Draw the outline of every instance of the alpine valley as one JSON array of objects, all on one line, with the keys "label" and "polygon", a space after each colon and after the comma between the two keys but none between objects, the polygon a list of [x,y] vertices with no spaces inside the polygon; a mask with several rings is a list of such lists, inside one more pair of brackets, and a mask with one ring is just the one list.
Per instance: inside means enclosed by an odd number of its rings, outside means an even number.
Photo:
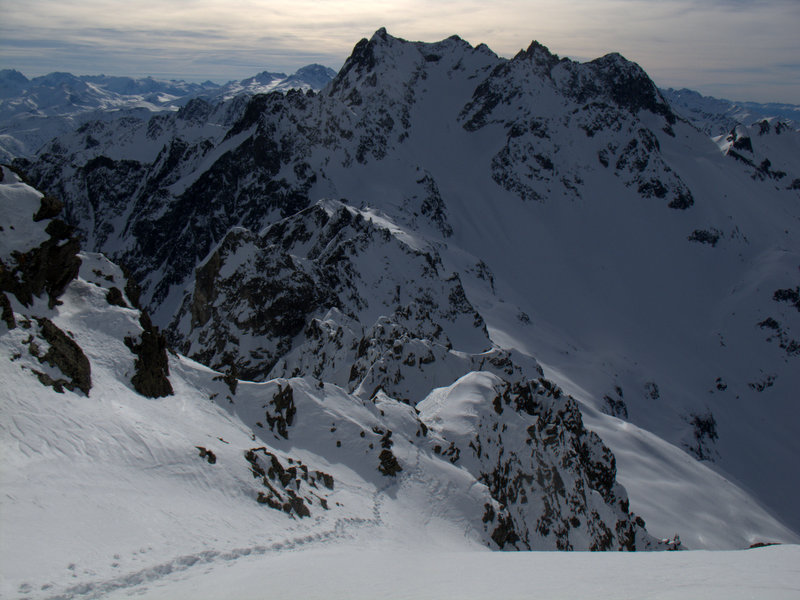
[{"label": "alpine valley", "polygon": [[[584,63],[560,58],[536,42],[509,60],[454,36],[437,43],[407,42],[380,30],[358,43],[338,74],[314,64],[291,76],[267,73],[224,86],[58,75],[77,90],[3,71],[4,156],[0,186],[0,371],[2,379],[0,538],[3,596],[39,598],[126,597],[155,585],[154,597],[221,597],[167,586],[221,565],[336,547],[424,549],[432,555],[468,551],[492,565],[487,550],[745,550],[778,565],[791,562],[797,548],[748,550],[752,545],[800,543],[800,436],[800,132],[792,119],[751,115],[686,91],[660,91],[640,67],[615,53]],[[66,93],[70,111],[24,112],[20,99],[53,98]],[[788,597],[800,587],[795,570],[771,579]]]}]

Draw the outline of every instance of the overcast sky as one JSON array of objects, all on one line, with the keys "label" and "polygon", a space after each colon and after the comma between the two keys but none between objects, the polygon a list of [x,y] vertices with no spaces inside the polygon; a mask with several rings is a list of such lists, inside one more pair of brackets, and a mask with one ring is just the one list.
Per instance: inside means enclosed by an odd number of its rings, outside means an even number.
[{"label": "overcast sky", "polygon": [[433,42],[457,34],[474,45],[484,42],[500,56],[510,57],[536,39],[558,55],[585,61],[616,50],[641,65],[661,87],[688,87],[709,95],[737,100],[773,101],[800,104],[800,0],[329,0],[72,0],[0,0],[0,68],[16,68],[30,77],[58,70],[81,74],[111,74],[223,82],[252,75],[264,70],[291,72],[314,61],[338,70],[358,40],[384,25],[394,37]]}]

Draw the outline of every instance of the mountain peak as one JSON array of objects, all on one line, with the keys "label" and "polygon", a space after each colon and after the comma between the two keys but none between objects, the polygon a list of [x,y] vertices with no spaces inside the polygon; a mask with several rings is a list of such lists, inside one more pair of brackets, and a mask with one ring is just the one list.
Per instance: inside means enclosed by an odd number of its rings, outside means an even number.
[{"label": "mountain peak", "polygon": [[17,84],[24,84],[29,81],[27,77],[19,71],[15,69],[4,69],[0,71],[0,80],[4,85],[8,83]]},{"label": "mountain peak", "polygon": [[550,69],[560,62],[558,55],[551,53],[547,47],[534,40],[525,51],[520,51],[515,57],[515,59],[528,60],[532,60],[536,65]]},{"label": "mountain peak", "polygon": [[610,97],[620,106],[628,109],[635,113],[642,109],[664,116],[670,124],[674,124],[676,118],[668,104],[661,96],[655,84],[641,66],[618,53],[612,52],[585,64],[595,69],[597,74],[606,86],[606,90]]},{"label": "mountain peak", "polygon": [[19,71],[12,69],[0,70],[0,98],[12,97],[15,95],[20,93],[28,83],[29,80]]},{"label": "mountain peak", "polygon": [[295,72],[295,75],[315,75],[323,73],[326,74],[331,74],[331,73],[335,75],[335,71],[332,69],[323,65],[317,63],[313,63],[302,67]]},{"label": "mountain peak", "polygon": [[380,27],[369,40],[362,38],[355,46],[353,50],[334,80],[333,88],[336,90],[351,72],[360,73],[371,71],[377,64],[376,48],[383,47],[388,47],[393,41],[405,41],[393,37],[387,33],[385,27]]},{"label": "mountain peak", "polygon": [[67,72],[53,72],[30,80],[41,85],[59,85],[65,82],[72,82],[79,81],[79,78],[72,74]]},{"label": "mountain peak", "polygon": [[252,77],[242,80],[242,85],[249,85],[255,83],[264,84],[268,84],[276,80],[284,79],[288,76],[284,73],[278,73],[270,72],[265,70]]},{"label": "mountain peak", "polygon": [[371,41],[381,41],[385,42],[391,39],[396,39],[389,35],[385,27],[381,27],[372,35]]},{"label": "mountain peak", "polygon": [[303,84],[309,85],[313,88],[318,89],[324,88],[336,75],[336,71],[328,67],[315,63],[303,67],[299,69],[286,80],[290,82],[298,84],[301,88]]}]

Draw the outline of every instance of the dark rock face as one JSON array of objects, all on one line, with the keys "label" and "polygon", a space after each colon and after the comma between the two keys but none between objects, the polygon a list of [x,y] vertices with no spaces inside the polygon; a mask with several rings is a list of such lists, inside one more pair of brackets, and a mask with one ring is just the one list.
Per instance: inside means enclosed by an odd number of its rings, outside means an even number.
[{"label": "dark rock face", "polygon": [[50,309],[57,305],[59,297],[70,282],[77,277],[81,262],[77,255],[80,248],[79,240],[71,236],[73,230],[60,220],[51,220],[45,231],[52,237],[39,246],[25,252],[12,252],[13,265],[6,265],[0,261],[0,291],[13,293],[23,305],[30,306],[33,302],[33,298],[47,292]]},{"label": "dark rock face", "polygon": [[[800,286],[776,289],[770,298],[778,304],[777,311],[780,319],[769,316],[756,324],[767,333],[766,342],[777,342],[778,347],[785,351],[787,357],[795,357],[800,356],[800,341],[794,339],[797,321],[794,309],[800,313]],[[750,383],[748,387],[760,392],[773,385],[775,376],[769,375],[763,380]]]},{"label": "dark rock face", "polygon": [[126,278],[125,289],[125,294],[135,308],[141,309],[142,308],[140,304],[141,289],[132,277],[129,271],[123,267],[123,272]]},{"label": "dark rock face", "polygon": [[0,317],[5,322],[8,329],[14,329],[16,326],[16,322],[11,304],[5,292],[0,292],[0,309],[2,309],[2,316]]},{"label": "dark rock face", "polygon": [[[88,161],[76,175],[85,183],[85,200],[80,202],[67,202],[66,218],[72,223],[81,225],[82,233],[86,234],[86,217],[90,214],[95,215],[92,233],[95,237],[97,246],[102,247],[114,232],[113,222],[124,214],[131,204],[146,172],[146,166],[135,160],[113,160],[101,155]],[[60,194],[66,193],[58,190]]]},{"label": "dark rock face", "polygon": [[[588,63],[596,68],[598,79],[601,83],[600,87],[614,103],[634,113],[644,110],[663,116],[669,125],[674,124],[677,120],[669,105],[663,98],[654,83],[638,65],[627,60],[617,53],[613,53]],[[583,91],[578,94],[587,93]]]},{"label": "dark rock face", "polygon": [[712,462],[719,456],[713,445],[719,438],[716,421],[711,411],[703,414],[692,414],[688,415],[687,420],[693,428],[693,441],[683,444],[687,451],[693,455],[699,460]]},{"label": "dark rock face", "polygon": [[796,286],[794,289],[790,288],[776,290],[773,294],[773,300],[777,302],[784,302],[794,306],[800,313],[800,286]]},{"label": "dark rock face", "polygon": [[383,449],[380,453],[379,457],[380,463],[377,469],[384,475],[393,477],[403,470],[398,461],[390,449]]},{"label": "dark rock face", "polygon": [[49,345],[48,350],[38,358],[40,362],[48,364],[60,370],[68,378],[55,380],[44,374],[39,374],[39,379],[48,385],[52,385],[57,391],[63,391],[62,387],[73,391],[78,389],[88,396],[92,385],[90,363],[79,345],[47,318],[40,318],[36,320],[39,325],[39,332],[42,337]]},{"label": "dark rock face", "polygon": [[249,464],[251,473],[254,479],[259,480],[263,489],[258,491],[257,502],[274,509],[283,511],[292,517],[311,517],[311,507],[318,505],[328,511],[328,492],[334,489],[334,478],[329,474],[319,471],[313,471],[300,460],[287,457],[282,458],[268,451],[266,447],[249,449],[245,454],[245,459]]},{"label": "dark rock face", "polygon": [[120,289],[116,287],[111,287],[106,295],[106,299],[109,304],[114,306],[118,306],[124,308],[128,308],[128,306],[124,299],[124,298]]},{"label": "dark rock face", "polygon": [[[576,401],[564,395],[559,388],[544,378],[532,381],[523,378],[511,383],[496,379],[494,400],[487,398],[484,406],[471,408],[478,413],[473,435],[455,436],[451,442],[458,465],[472,473],[487,486],[492,502],[484,507],[483,525],[490,539],[501,549],[534,549],[553,546],[561,551],[585,546],[592,550],[632,550],[657,547],[656,542],[646,534],[644,521],[630,513],[626,492],[616,481],[616,466],[614,456],[595,433],[586,430]],[[445,424],[438,433],[447,440],[449,435]]]},{"label": "dark rock face", "polygon": [[272,411],[267,410],[265,417],[269,427],[272,431],[276,431],[283,439],[288,439],[288,428],[293,424],[296,413],[296,409],[293,397],[293,390],[291,386],[287,384],[285,388],[279,386],[278,392],[273,397],[270,403]]},{"label": "dark rock face", "polygon": [[379,455],[379,462],[378,469],[380,473],[386,476],[394,477],[403,470],[399,462],[391,449],[394,444],[391,430],[383,431],[379,429],[373,431],[377,434],[382,435],[381,440],[381,445],[382,449]]},{"label": "dark rock face", "polygon": [[35,222],[54,218],[60,214],[63,207],[63,202],[49,196],[42,196],[40,209],[36,213],[33,218]]},{"label": "dark rock face", "polygon": [[[196,341],[191,346],[184,341],[183,350],[196,359],[218,368],[231,364],[236,365],[243,379],[263,377],[280,355],[289,349],[292,338],[300,332],[306,323],[307,314],[313,311],[331,297],[325,287],[318,285],[318,272],[307,273],[289,254],[265,252],[256,254],[252,260],[252,270],[259,276],[247,278],[240,273],[226,279],[220,276],[220,269],[223,263],[242,249],[246,251],[254,244],[262,244],[250,233],[231,233],[203,266],[196,271],[195,286],[190,302],[185,302],[180,317],[189,312]],[[240,332],[266,338],[258,355],[242,356],[237,349]],[[170,334],[176,341],[189,338],[186,333],[178,334],[174,325]],[[293,274],[292,278],[280,277],[286,271]]]},{"label": "dark rock face", "polygon": [[603,397],[604,405],[601,410],[605,413],[622,419],[628,419],[628,413],[627,406],[622,396],[618,393],[614,396],[610,395],[606,395]]},{"label": "dark rock face", "polygon": [[125,338],[125,343],[137,357],[135,361],[135,373],[131,380],[135,390],[144,396],[152,398],[164,397],[173,394],[173,390],[168,378],[169,371],[166,340],[163,334],[152,323],[146,313],[142,313],[140,320],[143,331],[139,340],[129,337]]},{"label": "dark rock face", "polygon": [[715,247],[720,239],[722,232],[716,229],[706,230],[695,229],[687,239],[691,241],[697,242]]},{"label": "dark rock face", "polygon": [[196,448],[199,452],[200,458],[204,458],[210,464],[216,464],[217,459],[214,452],[204,447],[196,446]]},{"label": "dark rock face", "polygon": [[[374,50],[375,42],[362,38],[356,45],[342,68],[334,79],[331,85],[334,91],[342,86],[342,82],[351,71],[358,73],[368,72],[375,68],[376,62]],[[386,36],[386,30],[382,28],[376,35],[380,35],[384,40]]]},{"label": "dark rock face", "polygon": [[[360,213],[334,201],[313,206],[270,227],[259,235],[240,229],[232,231],[196,272],[194,288],[170,326],[170,337],[189,356],[220,370],[234,364],[243,379],[264,379],[292,349],[296,337],[304,331],[318,346],[324,342],[321,326],[313,325],[313,316],[341,306],[347,310],[346,319],[359,320],[362,315],[392,315],[393,325],[387,324],[366,337],[360,332],[342,333],[329,352],[340,353],[364,340],[359,358],[369,355],[354,368],[363,376],[382,352],[393,350],[380,345],[379,329],[399,327],[385,343],[393,347],[402,330],[414,337],[428,339],[447,348],[453,345],[446,332],[448,325],[465,320],[474,330],[483,351],[490,345],[483,320],[467,300],[458,276],[445,276],[438,255],[409,247],[385,228],[377,226]],[[245,339],[257,339],[258,350],[245,354],[239,351]],[[281,372],[292,377],[291,368]]]}]

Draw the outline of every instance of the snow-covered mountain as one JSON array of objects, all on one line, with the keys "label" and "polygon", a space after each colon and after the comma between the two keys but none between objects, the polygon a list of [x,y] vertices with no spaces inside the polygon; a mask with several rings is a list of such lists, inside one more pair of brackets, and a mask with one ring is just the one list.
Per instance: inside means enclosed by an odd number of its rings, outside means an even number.
[{"label": "snow-covered mountain", "polygon": [[[393,350],[406,341],[403,364],[410,366],[416,349],[422,367],[438,359],[451,367],[432,378],[453,383],[432,391],[416,407],[377,388],[370,393],[307,376],[253,382],[238,380],[233,372],[218,374],[189,359],[167,353],[164,336],[137,307],[139,292],[120,268],[101,255],[81,252],[68,226],[55,218],[60,205],[24,184],[16,174],[2,166],[3,233],[1,294],[4,398],[0,440],[3,450],[3,564],[16,567],[4,573],[4,593],[80,594],[113,589],[114,570],[168,561],[177,553],[200,552],[204,535],[221,535],[215,518],[228,522],[227,540],[215,539],[215,552],[232,551],[237,545],[285,539],[286,534],[317,537],[347,534],[348,530],[411,528],[421,535],[429,527],[466,545],[513,549],[653,549],[667,546],[646,533],[642,519],[630,513],[626,491],[616,482],[614,457],[597,435],[585,430],[577,403],[544,378],[533,360],[527,364],[530,379],[496,348],[470,357],[424,346],[427,341],[395,336]],[[158,542],[135,526],[139,517],[163,526]],[[117,557],[110,567],[80,564],[91,553]],[[158,543],[152,557],[136,557],[141,545]],[[29,531],[33,524],[49,533],[41,541]],[[91,524],[95,528],[73,539],[69,532]],[[461,302],[450,315],[456,322],[465,305]],[[171,539],[171,529],[193,532]],[[69,564],[58,550],[71,547]],[[120,502],[131,507],[131,513],[119,514]],[[475,334],[489,344],[484,327]],[[188,508],[175,515],[175,503]],[[101,585],[93,580],[113,577]]]},{"label": "snow-covered mountain", "polygon": [[[798,542],[797,426],[799,261],[797,132],[770,121],[762,134],[741,127],[718,144],[677,114],[641,68],[615,53],[584,64],[558,58],[536,42],[509,61],[455,37],[433,44],[403,41],[381,30],[359,43],[339,73],[324,89],[191,101],[175,112],[93,120],[45,145],[34,158],[14,161],[32,184],[64,202],[64,219],[77,229],[83,252],[60,225],[55,243],[27,216],[39,210],[40,196],[4,167],[5,220],[15,226],[3,254],[7,320],[5,378],[12,383],[2,440],[13,459],[13,493],[3,501],[18,540],[34,520],[67,536],[62,517],[75,509],[82,479],[115,489],[81,510],[78,523],[96,513],[114,533],[87,539],[79,555],[121,556],[111,568],[89,559],[74,585],[95,594],[115,589],[114,569],[140,576],[210,557],[357,535],[404,536],[424,543],[515,549],[655,549],[682,542],[688,548],[744,548],[756,542]],[[26,295],[17,288],[31,249],[45,245],[69,248],[70,277]],[[78,345],[91,374],[75,379],[47,358],[56,336]],[[136,528],[136,515],[118,516],[120,494],[144,504],[160,540]],[[55,475],[68,500],[42,500]],[[25,572],[13,580],[14,587],[41,580]]]},{"label": "snow-covered mountain", "polygon": [[692,89],[660,89],[662,95],[680,115],[688,119],[699,129],[711,136],[727,134],[738,125],[749,125],[765,119],[779,119],[792,129],[796,130],[800,125],[800,106],[796,105],[776,103],[735,102],[702,95]]},{"label": "snow-covered mountain", "polygon": [[80,76],[57,72],[29,79],[17,70],[0,70],[0,159],[8,161],[15,157],[32,155],[46,142],[55,137],[69,132],[90,121],[126,118],[149,118],[150,114],[177,110],[195,98],[202,98],[214,102],[243,94],[248,95],[293,89],[322,89],[333,77],[336,71],[313,63],[291,74],[263,72],[253,77],[220,85],[209,81],[199,84],[176,80],[161,80],[150,77],[138,78],[99,75],[95,76]]},{"label": "snow-covered mountain", "polygon": [[751,174],[751,178],[772,183],[778,189],[785,187],[794,190],[800,190],[800,178],[796,177],[797,158],[800,154],[800,130],[794,129],[785,121],[774,119],[764,119],[747,126],[738,124],[727,133],[713,138],[725,155],[741,163]]},{"label": "snow-covered mountain", "polygon": [[313,64],[303,67],[290,76],[283,73],[273,73],[265,71],[254,76],[240,81],[232,81],[214,90],[207,90],[197,95],[206,99],[222,99],[226,100],[243,93],[252,95],[277,91],[287,91],[293,89],[298,89],[302,91],[312,90],[317,91],[322,89],[335,77],[336,73],[333,69],[317,64]]}]

